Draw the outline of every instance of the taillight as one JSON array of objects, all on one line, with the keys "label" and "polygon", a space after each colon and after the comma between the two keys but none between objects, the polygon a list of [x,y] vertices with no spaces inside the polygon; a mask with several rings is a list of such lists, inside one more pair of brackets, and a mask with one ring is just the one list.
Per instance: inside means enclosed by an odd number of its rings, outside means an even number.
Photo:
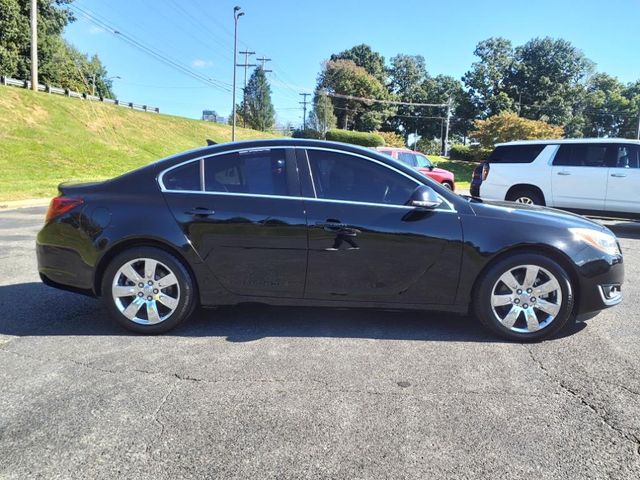
[{"label": "taillight", "polygon": [[483,181],[486,180],[489,174],[490,170],[490,165],[489,163],[485,163],[483,166],[482,171],[482,179]]},{"label": "taillight", "polygon": [[46,214],[45,221],[47,222],[61,215],[82,204],[83,200],[80,198],[76,198],[61,196],[52,199],[49,205],[48,210]]}]

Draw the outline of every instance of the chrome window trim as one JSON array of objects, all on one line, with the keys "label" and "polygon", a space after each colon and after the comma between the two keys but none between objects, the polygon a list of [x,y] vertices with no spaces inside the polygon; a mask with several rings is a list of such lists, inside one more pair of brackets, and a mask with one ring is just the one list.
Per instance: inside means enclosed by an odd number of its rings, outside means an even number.
[{"label": "chrome window trim", "polygon": [[[385,163],[358,153],[347,152],[338,149],[322,147],[288,146],[276,146],[267,147],[239,148],[205,155],[187,160],[164,170],[156,177],[162,193],[188,193],[195,194],[233,196],[276,199],[319,201],[333,203],[339,203],[355,205],[398,208],[410,210],[416,208],[411,206],[386,204],[333,199],[317,198],[315,183],[311,169],[309,157],[305,150],[313,150],[328,151],[356,157],[373,162],[391,170],[413,181],[417,185],[424,184],[409,175]],[[227,192],[209,192],[205,190],[204,164],[207,158],[233,153],[273,150],[274,149],[304,149],[307,161],[315,197],[310,197],[283,195],[258,194]],[[193,162],[200,162],[199,168],[200,172],[200,184],[201,190],[171,190],[166,188],[163,182],[164,175],[173,170]],[[449,209],[432,209],[432,211],[457,213],[452,203],[438,194],[445,204],[449,206]]]}]

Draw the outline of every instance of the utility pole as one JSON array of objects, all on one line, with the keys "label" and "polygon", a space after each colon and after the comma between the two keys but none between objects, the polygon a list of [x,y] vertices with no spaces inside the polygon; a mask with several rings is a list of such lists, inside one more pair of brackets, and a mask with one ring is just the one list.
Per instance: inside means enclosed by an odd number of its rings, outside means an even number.
[{"label": "utility pole", "polygon": [[234,18],[234,40],[233,63],[233,75],[232,98],[233,102],[232,109],[232,141],[235,141],[236,121],[236,74],[237,66],[236,68],[237,48],[237,37],[238,19],[245,14],[241,11],[241,7],[235,6],[233,10]]},{"label": "utility pole", "polygon": [[304,106],[303,107],[303,130],[306,130],[306,118],[307,104],[308,102],[306,97],[312,95],[309,93],[300,93],[299,95],[303,96],[303,101],[299,103]]},{"label": "utility pole", "polygon": [[443,156],[447,157],[448,153],[448,144],[450,124],[451,112],[452,101],[449,97],[447,104],[446,119],[446,125],[444,143],[443,152]]},{"label": "utility pole", "polygon": [[[246,97],[247,77],[247,71],[248,67],[253,67],[257,64],[249,64],[248,61],[249,55],[255,55],[255,52],[245,50],[237,53],[245,55],[244,64],[236,64],[236,67],[244,67],[244,80],[243,97],[243,101]],[[243,127],[246,127],[246,102],[243,102],[244,107],[243,108]]]},{"label": "utility pole", "polygon": [[31,71],[31,87],[33,91],[38,92],[38,58],[37,35],[37,17],[38,13],[37,0],[31,0]]},{"label": "utility pole", "polygon": [[637,135],[637,139],[640,140],[640,106],[639,104],[638,121],[638,126]]},{"label": "utility pole", "polygon": [[256,58],[256,60],[261,62],[262,64],[261,66],[263,70],[265,73],[272,72],[272,70],[269,70],[265,69],[265,66],[266,62],[273,60],[270,58],[265,58],[264,56],[262,57]]}]

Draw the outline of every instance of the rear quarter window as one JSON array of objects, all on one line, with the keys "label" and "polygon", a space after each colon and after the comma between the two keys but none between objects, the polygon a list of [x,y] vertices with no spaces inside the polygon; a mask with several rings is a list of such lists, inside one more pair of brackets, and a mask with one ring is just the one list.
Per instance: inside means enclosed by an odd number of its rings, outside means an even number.
[{"label": "rear quarter window", "polygon": [[490,163],[532,163],[547,145],[541,144],[538,145],[523,145],[501,146],[496,147],[490,155],[487,161]]}]

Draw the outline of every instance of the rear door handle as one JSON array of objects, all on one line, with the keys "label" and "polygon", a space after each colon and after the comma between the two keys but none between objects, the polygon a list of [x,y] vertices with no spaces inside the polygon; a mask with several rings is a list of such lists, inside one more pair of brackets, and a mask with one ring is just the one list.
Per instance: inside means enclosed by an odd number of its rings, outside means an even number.
[{"label": "rear door handle", "polygon": [[622,178],[627,176],[627,174],[623,173],[613,173],[612,172],[611,177],[615,177]]},{"label": "rear door handle", "polygon": [[558,174],[556,175],[567,176],[571,175],[571,173],[569,172],[561,171],[556,173]]},{"label": "rear door handle", "polygon": [[204,216],[202,217],[210,216],[215,214],[215,210],[207,209],[202,207],[198,207],[193,209],[185,211],[186,214],[196,216]]}]

